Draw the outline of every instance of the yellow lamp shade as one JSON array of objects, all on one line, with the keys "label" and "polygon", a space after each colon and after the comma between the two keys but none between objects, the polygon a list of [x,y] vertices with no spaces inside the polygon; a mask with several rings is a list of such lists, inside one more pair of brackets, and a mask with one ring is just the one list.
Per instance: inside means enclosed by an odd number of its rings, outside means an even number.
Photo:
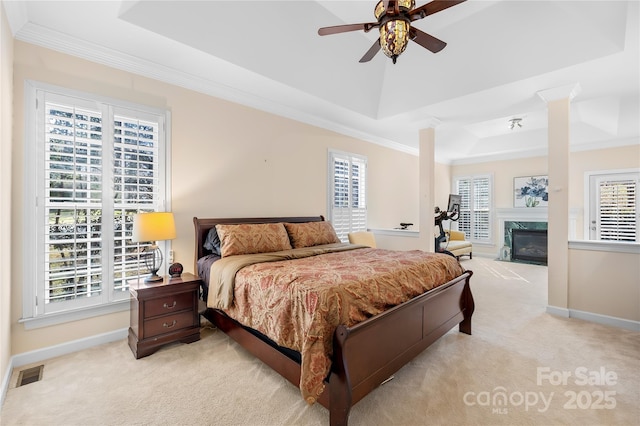
[{"label": "yellow lamp shade", "polygon": [[136,242],[172,240],[176,238],[176,231],[173,213],[169,212],[151,212],[149,213],[141,213],[134,215],[133,222],[132,241]]}]

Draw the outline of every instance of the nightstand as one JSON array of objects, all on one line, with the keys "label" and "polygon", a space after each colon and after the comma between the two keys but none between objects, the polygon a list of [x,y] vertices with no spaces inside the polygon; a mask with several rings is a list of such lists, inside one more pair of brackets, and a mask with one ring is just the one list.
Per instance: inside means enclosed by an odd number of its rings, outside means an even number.
[{"label": "nightstand", "polygon": [[152,354],[165,344],[176,342],[190,343],[200,339],[200,318],[198,310],[198,294],[201,284],[201,280],[193,274],[185,273],[176,278],[164,277],[162,282],[148,283],[142,279],[129,281],[131,297],[130,318],[130,326],[128,336],[128,343],[136,359]]}]

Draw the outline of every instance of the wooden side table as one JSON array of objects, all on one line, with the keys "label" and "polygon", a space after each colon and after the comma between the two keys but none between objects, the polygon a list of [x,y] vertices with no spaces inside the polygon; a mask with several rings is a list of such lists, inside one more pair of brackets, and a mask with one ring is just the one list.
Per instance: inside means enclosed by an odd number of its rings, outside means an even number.
[{"label": "wooden side table", "polygon": [[190,343],[200,339],[200,318],[198,310],[198,296],[201,280],[193,274],[185,273],[176,278],[164,277],[163,282],[147,283],[142,279],[130,281],[131,304],[130,311],[130,326],[128,336],[128,343],[136,359],[150,355],[166,344],[176,342]]}]

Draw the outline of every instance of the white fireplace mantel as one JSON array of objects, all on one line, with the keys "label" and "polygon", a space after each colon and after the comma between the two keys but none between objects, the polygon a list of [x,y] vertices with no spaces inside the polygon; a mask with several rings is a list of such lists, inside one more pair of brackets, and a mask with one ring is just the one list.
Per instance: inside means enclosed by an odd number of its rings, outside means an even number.
[{"label": "white fireplace mantel", "polygon": [[528,208],[524,207],[522,208],[501,208],[496,210],[496,214],[498,219],[501,223],[503,225],[505,221],[541,222],[546,222],[548,219],[548,207],[538,207]]}]

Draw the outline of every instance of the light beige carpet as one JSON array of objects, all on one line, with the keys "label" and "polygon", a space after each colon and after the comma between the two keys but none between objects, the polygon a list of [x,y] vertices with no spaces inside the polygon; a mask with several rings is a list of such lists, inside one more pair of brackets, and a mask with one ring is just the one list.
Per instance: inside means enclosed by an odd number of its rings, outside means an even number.
[{"label": "light beige carpet", "polygon": [[[640,334],[573,319],[564,319],[546,314],[546,267],[502,262],[478,258],[462,261],[463,266],[474,271],[472,287],[476,302],[472,337],[452,330],[395,375],[395,379],[380,387],[353,407],[350,418],[350,425],[553,425],[640,425]],[[9,390],[0,417],[1,425],[328,425],[328,411],[319,405],[307,406],[296,388],[235,344],[222,333],[203,326],[202,339],[197,343],[171,345],[146,358],[135,360],[124,340],[46,361],[42,381]],[[17,375],[15,371],[10,386],[15,387]]]}]

